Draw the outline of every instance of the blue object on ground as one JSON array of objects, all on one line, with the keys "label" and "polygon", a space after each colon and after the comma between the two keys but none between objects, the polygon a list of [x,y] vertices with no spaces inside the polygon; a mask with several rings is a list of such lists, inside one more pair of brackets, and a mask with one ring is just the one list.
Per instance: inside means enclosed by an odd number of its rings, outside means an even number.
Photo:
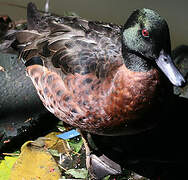
[{"label": "blue object on ground", "polygon": [[72,130],[71,130],[67,132],[57,135],[57,137],[58,137],[65,140],[73,138],[80,135],[80,133],[74,129]]}]

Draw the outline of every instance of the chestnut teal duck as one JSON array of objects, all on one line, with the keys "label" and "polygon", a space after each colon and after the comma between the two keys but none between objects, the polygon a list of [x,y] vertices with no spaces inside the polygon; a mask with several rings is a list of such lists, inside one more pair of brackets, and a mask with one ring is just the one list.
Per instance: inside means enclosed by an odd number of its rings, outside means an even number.
[{"label": "chestnut teal duck", "polygon": [[183,77],[174,64],[171,58],[171,46],[169,30],[167,23],[159,14],[152,10],[143,8],[134,11],[123,26],[95,21],[89,21],[79,17],[75,16],[60,17],[51,15],[41,15],[34,4],[28,3],[27,16],[28,25],[27,29],[17,32],[16,36],[19,43],[25,45],[20,55],[26,66],[26,70],[27,74],[31,79],[44,106],[52,113],[61,120],[72,126],[88,132],[104,135],[111,135],[134,134],[153,127],[157,122],[155,115],[160,111],[161,105],[171,90],[171,86],[169,81],[176,86],[182,86],[185,81]]}]

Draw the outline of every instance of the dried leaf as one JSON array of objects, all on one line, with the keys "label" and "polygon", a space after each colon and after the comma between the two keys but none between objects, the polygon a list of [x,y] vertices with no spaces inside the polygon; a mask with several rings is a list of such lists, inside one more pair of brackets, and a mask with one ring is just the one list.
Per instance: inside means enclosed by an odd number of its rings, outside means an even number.
[{"label": "dried leaf", "polygon": [[57,137],[57,135],[60,133],[56,132],[53,132],[49,133],[49,134],[45,136],[45,138],[49,139],[45,141],[45,147],[52,150],[56,150],[59,154],[60,153],[71,155],[69,154],[70,150],[67,145],[67,141],[64,140]]},{"label": "dried leaf", "polygon": [[0,71],[4,72],[5,71],[4,67],[0,66]]}]

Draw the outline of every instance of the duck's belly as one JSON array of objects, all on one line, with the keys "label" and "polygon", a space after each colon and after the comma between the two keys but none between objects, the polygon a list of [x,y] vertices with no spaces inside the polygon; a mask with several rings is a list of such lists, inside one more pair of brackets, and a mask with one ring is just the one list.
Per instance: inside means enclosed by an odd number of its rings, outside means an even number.
[{"label": "duck's belly", "polygon": [[81,75],[79,74],[66,76],[64,80],[55,72],[48,71],[48,69],[39,65],[34,65],[27,68],[27,73],[31,78],[40,98],[47,109],[60,119],[73,126],[92,133],[107,135],[117,135],[137,133],[152,127],[156,124],[156,118],[143,118],[146,113],[149,115],[152,110],[152,105],[153,101],[151,92],[148,97],[139,90],[130,89],[131,84],[126,88],[120,81],[120,77],[113,79],[113,84],[107,79],[103,82],[92,75]]}]

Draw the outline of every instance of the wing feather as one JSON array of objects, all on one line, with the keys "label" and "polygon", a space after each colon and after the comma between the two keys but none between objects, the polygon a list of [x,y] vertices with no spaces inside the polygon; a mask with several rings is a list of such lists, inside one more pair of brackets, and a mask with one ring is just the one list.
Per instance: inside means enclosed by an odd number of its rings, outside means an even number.
[{"label": "wing feather", "polygon": [[[42,18],[42,24],[41,28],[45,24],[46,29],[40,28],[40,24],[36,25],[40,29],[36,30],[36,26],[29,16],[30,28],[32,24],[35,28],[35,30],[27,30],[21,31],[17,33],[17,38],[20,43],[25,43],[26,45],[21,54],[21,56],[26,62],[30,59],[35,56],[40,56],[44,62],[43,64],[49,68],[53,67],[58,68],[65,74],[72,73],[81,73],[79,74],[95,73],[97,77],[101,78],[107,76],[109,72],[113,70],[122,65],[123,61],[121,53],[121,42],[120,37],[121,27],[116,25],[98,22],[93,22],[82,19],[78,17],[55,17],[51,16]],[[33,21],[37,19],[37,23],[39,23],[39,18],[35,18]],[[32,15],[36,10],[27,14]]]}]

